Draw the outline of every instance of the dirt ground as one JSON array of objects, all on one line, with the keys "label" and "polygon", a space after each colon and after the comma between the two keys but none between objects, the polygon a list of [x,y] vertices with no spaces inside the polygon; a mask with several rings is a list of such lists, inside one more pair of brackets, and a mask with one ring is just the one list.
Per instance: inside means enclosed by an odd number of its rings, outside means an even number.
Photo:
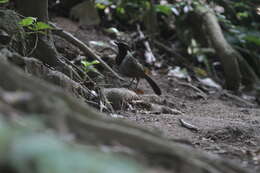
[{"label": "dirt ground", "polygon": [[[160,99],[163,99],[162,103],[174,109],[180,110],[181,114],[152,114],[148,113],[144,114],[138,113],[138,114],[126,112],[126,118],[136,122],[142,126],[158,131],[167,137],[187,144],[199,149],[215,154],[233,161],[243,167],[249,168],[253,171],[258,172],[260,171],[259,158],[260,160],[260,140],[259,136],[260,132],[260,127],[259,123],[260,119],[260,109],[246,105],[240,101],[227,96],[220,91],[210,94],[203,98],[196,96],[197,92],[192,88],[178,84],[178,79],[173,80],[164,76],[157,76],[154,77],[161,87],[164,92]],[[182,126],[180,119],[198,128],[198,131],[194,131]],[[152,93],[145,81],[143,81],[139,88],[148,88],[146,93]]]},{"label": "dirt ground", "polygon": [[[259,107],[247,103],[222,91],[218,91],[209,87],[202,96],[193,86],[197,85],[193,82],[189,83],[157,72],[156,76],[152,76],[162,89],[163,94],[159,97],[154,95],[148,84],[142,79],[138,88],[144,90],[144,94],[151,97],[152,102],[169,107],[169,108],[178,110],[181,113],[162,113],[145,111],[139,110],[135,111],[122,110],[118,111],[123,118],[135,122],[141,126],[160,133],[168,138],[205,151],[233,161],[243,167],[249,168],[253,172],[260,172],[260,140],[259,136],[260,132],[260,111]],[[103,35],[99,31],[91,30],[81,30],[76,23],[64,18],[57,18],[53,20],[61,27],[72,33],[77,37],[86,43],[90,41],[101,41],[108,42],[109,38]],[[196,127],[197,131],[186,128],[180,123],[180,119]],[[61,42],[57,41],[57,45],[64,46]],[[68,45],[64,47],[69,50],[72,46]]]}]

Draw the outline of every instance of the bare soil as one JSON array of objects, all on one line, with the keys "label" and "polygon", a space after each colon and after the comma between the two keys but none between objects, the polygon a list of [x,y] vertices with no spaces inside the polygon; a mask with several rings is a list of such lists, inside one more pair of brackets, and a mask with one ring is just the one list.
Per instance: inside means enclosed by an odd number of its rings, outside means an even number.
[{"label": "bare soil", "polygon": [[[220,91],[216,91],[211,94],[207,94],[206,98],[199,97],[196,91],[189,87],[181,85],[177,83],[178,79],[173,80],[165,76],[157,76],[154,77],[161,87],[164,93],[160,98],[165,100],[161,102],[174,109],[180,110],[183,114],[176,115],[168,114],[137,114],[127,112],[127,118],[133,121],[135,121],[142,126],[159,131],[167,137],[185,143],[194,147],[233,161],[241,166],[249,168],[253,171],[258,172],[260,171],[259,159],[260,159],[260,136],[259,138],[260,130],[260,109],[256,107],[252,107],[244,104],[237,100],[226,96]],[[194,131],[184,127],[180,123],[179,119],[181,119],[188,123],[197,127],[199,131]],[[148,88],[146,93],[152,93],[152,92],[143,80],[139,88]]]},{"label": "bare soil", "polygon": [[[146,81],[141,80],[138,88],[143,90],[144,94],[152,96],[151,102],[170,107],[170,108],[179,110],[182,113],[176,114],[171,114],[155,113],[147,111],[137,110],[120,110],[119,113],[126,119],[163,135],[172,140],[183,143],[199,149],[233,161],[243,167],[249,168],[253,172],[259,172],[260,170],[260,120],[260,111],[259,107],[247,104],[232,97],[227,96],[224,92],[209,88],[205,93],[207,95],[201,96],[196,89],[183,84],[185,81],[162,74],[158,73],[153,77],[161,88],[163,92],[162,97],[155,96]],[[64,29],[72,33],[87,44],[90,41],[101,41],[108,42],[110,39],[94,29],[81,30],[76,23],[64,18],[57,18],[53,20]],[[191,130],[181,125],[180,119],[198,128],[198,131]],[[57,40],[58,47],[73,48],[67,43]],[[196,86],[196,83],[191,82],[190,85]]]}]

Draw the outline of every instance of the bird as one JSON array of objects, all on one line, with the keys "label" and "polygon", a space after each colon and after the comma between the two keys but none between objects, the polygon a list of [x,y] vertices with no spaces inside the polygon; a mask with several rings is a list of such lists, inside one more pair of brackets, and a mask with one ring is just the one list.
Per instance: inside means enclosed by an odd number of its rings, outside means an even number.
[{"label": "bird", "polygon": [[143,65],[131,54],[130,50],[131,51],[129,47],[126,43],[122,42],[115,41],[114,43],[118,46],[118,53],[115,60],[117,66],[120,74],[124,75],[124,76],[132,78],[137,80],[137,83],[136,88],[138,84],[140,79],[143,78],[147,81],[153,90],[155,94],[160,95],[162,94],[161,90],[154,80],[146,74]]}]

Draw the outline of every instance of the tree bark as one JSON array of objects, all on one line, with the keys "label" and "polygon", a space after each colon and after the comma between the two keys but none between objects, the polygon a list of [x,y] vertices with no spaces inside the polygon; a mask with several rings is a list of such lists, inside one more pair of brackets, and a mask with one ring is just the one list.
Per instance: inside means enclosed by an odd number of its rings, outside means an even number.
[{"label": "tree bark", "polygon": [[48,10],[45,9],[48,9],[48,0],[16,0],[16,5],[19,13],[25,16],[31,16],[39,18],[37,19],[41,21],[42,21],[46,23],[48,22]]},{"label": "tree bark", "polygon": [[199,17],[201,21],[201,25],[204,33],[208,38],[210,42],[210,43],[215,50],[217,55],[219,56],[221,64],[223,68],[224,72],[226,87],[227,89],[237,91],[239,90],[241,82],[241,75],[238,60],[241,56],[238,52],[233,49],[231,45],[227,42],[223,35],[222,31],[214,14],[214,12],[209,9],[205,7],[200,6],[196,6],[195,12]]},{"label": "tree bark", "polygon": [[[42,62],[51,66],[58,69],[59,71],[63,72],[74,80],[79,81],[82,79],[78,73],[64,62],[65,61],[62,61],[60,56],[57,51],[54,45],[53,39],[50,31],[48,31],[47,34],[35,34],[30,36],[29,39],[29,45],[33,48],[36,44],[35,50],[33,50],[32,55],[33,56],[38,59],[42,61]],[[48,23],[48,0],[16,0],[16,4],[18,12],[20,12],[23,16],[28,17],[28,16],[33,17],[37,17],[38,21],[42,21],[43,22]]]}]

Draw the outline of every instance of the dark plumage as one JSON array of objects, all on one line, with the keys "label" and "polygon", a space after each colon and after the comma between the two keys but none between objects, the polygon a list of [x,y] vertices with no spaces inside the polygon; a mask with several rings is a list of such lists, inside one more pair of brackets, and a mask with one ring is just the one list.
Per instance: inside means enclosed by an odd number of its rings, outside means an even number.
[{"label": "dark plumage", "polygon": [[161,95],[161,90],[158,86],[155,81],[146,74],[145,73],[143,66],[139,63],[137,59],[136,60],[130,52],[129,46],[124,43],[120,42],[114,42],[117,44],[118,48],[118,54],[116,58],[116,63],[118,67],[120,73],[125,76],[138,79],[137,80],[138,83],[139,81],[139,79],[142,78],[146,79],[146,80],[150,85],[155,93],[155,94],[160,95]]}]

